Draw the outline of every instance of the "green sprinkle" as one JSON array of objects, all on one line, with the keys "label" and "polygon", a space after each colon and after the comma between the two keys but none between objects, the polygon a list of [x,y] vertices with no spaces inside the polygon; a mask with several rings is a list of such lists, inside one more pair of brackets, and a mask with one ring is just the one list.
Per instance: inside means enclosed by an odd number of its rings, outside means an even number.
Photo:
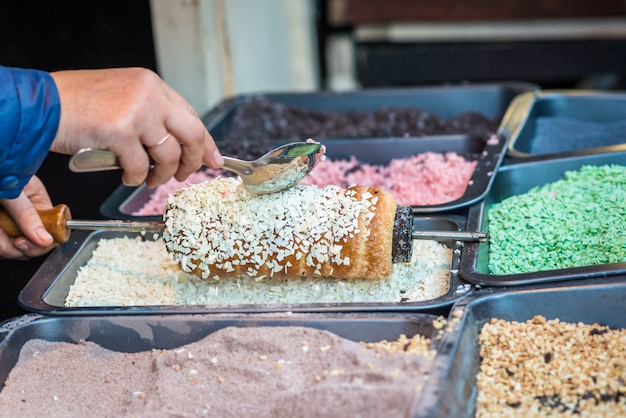
[{"label": "green sprinkle", "polygon": [[626,167],[618,165],[584,166],[578,171],[566,171],[562,180],[532,189],[524,194],[513,196],[491,206],[488,211],[489,257],[489,270],[491,274],[502,275],[621,262],[626,261]]}]

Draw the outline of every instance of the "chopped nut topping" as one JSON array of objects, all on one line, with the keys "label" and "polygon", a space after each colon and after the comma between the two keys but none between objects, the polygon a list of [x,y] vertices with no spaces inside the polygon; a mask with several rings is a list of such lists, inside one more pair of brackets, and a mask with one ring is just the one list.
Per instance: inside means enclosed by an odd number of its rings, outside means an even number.
[{"label": "chopped nut topping", "polygon": [[385,352],[390,353],[403,352],[417,354],[422,354],[428,351],[431,341],[430,339],[418,334],[409,339],[403,333],[396,341],[390,342],[384,340],[373,343],[360,343],[368,349],[373,349],[379,352]]},{"label": "chopped nut topping", "polygon": [[433,327],[436,329],[443,329],[447,322],[445,318],[441,317],[440,316],[437,320],[433,321]]},{"label": "chopped nut topping", "polygon": [[542,316],[536,316],[525,322],[506,321],[494,318],[482,328],[479,337],[481,364],[477,379],[478,392],[476,417],[519,416],[626,416],[626,330],[615,330],[596,324],[570,323],[547,319]]}]

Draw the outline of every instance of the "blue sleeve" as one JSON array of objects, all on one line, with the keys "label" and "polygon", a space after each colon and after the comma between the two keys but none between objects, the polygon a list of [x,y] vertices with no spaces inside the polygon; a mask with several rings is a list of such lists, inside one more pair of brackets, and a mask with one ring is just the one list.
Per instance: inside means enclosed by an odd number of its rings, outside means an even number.
[{"label": "blue sleeve", "polygon": [[12,68],[0,66],[0,198],[15,198],[42,164],[56,135],[60,118],[60,101],[58,91],[53,79],[49,73],[37,70]]}]

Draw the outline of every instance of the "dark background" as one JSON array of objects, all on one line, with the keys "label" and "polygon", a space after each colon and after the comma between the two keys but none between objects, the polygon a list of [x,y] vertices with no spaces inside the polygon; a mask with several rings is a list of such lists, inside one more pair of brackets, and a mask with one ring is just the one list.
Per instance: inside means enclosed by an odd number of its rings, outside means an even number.
[{"label": "dark background", "polygon": [[[598,35],[586,39],[581,35],[573,38],[556,36],[551,39],[527,41],[521,40],[503,41],[496,38],[481,42],[467,42],[462,40],[439,42],[423,42],[409,41],[393,43],[383,39],[363,41],[354,36],[358,84],[364,87],[380,87],[469,82],[527,81],[545,88],[581,88],[622,89],[626,87],[626,39],[607,34]],[[423,22],[435,23],[448,22],[464,23],[475,22],[514,22],[522,20],[539,20],[546,23],[582,19],[626,18],[626,1],[620,0],[447,0],[427,1],[405,0],[320,0],[322,35],[320,45],[324,45],[323,37],[331,33],[353,34],[356,29],[370,25],[383,27],[389,24]]]},{"label": "dark background", "polygon": [[[623,88],[626,71],[626,40],[607,39],[560,42],[505,42],[417,44],[361,43],[356,45],[358,78],[363,87],[377,87],[464,82],[529,81],[546,88],[573,88],[580,85],[580,80],[596,74],[614,74],[610,88]],[[59,70],[140,66],[157,71],[152,32],[149,0],[35,0],[15,1],[0,1],[0,64],[8,66],[36,68],[49,71]],[[619,0],[592,2],[585,0],[443,0],[435,2],[422,2],[398,0],[318,0],[317,22],[321,82],[324,86],[325,36],[339,32],[348,33],[360,24],[420,20],[457,20],[626,16],[626,2]],[[38,174],[47,186],[53,203],[68,203],[75,219],[102,218],[98,208],[120,183],[120,172],[81,174],[71,173],[67,167],[68,157],[50,153]],[[17,295],[47,257],[27,261],[0,260],[0,320],[25,313],[17,304]],[[333,14],[330,3],[343,4],[344,8]]]}]

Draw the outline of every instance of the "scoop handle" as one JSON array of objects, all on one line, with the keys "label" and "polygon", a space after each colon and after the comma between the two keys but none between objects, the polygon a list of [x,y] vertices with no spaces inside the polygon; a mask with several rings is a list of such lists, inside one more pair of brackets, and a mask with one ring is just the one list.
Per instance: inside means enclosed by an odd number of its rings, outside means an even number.
[{"label": "scoop handle", "polygon": [[[61,244],[67,242],[70,236],[70,230],[66,225],[67,220],[71,219],[71,213],[69,207],[64,204],[60,204],[49,209],[37,211],[46,229],[53,237],[56,242]],[[0,209],[0,228],[10,237],[18,237],[24,235],[19,228],[11,216],[4,209]]]}]

